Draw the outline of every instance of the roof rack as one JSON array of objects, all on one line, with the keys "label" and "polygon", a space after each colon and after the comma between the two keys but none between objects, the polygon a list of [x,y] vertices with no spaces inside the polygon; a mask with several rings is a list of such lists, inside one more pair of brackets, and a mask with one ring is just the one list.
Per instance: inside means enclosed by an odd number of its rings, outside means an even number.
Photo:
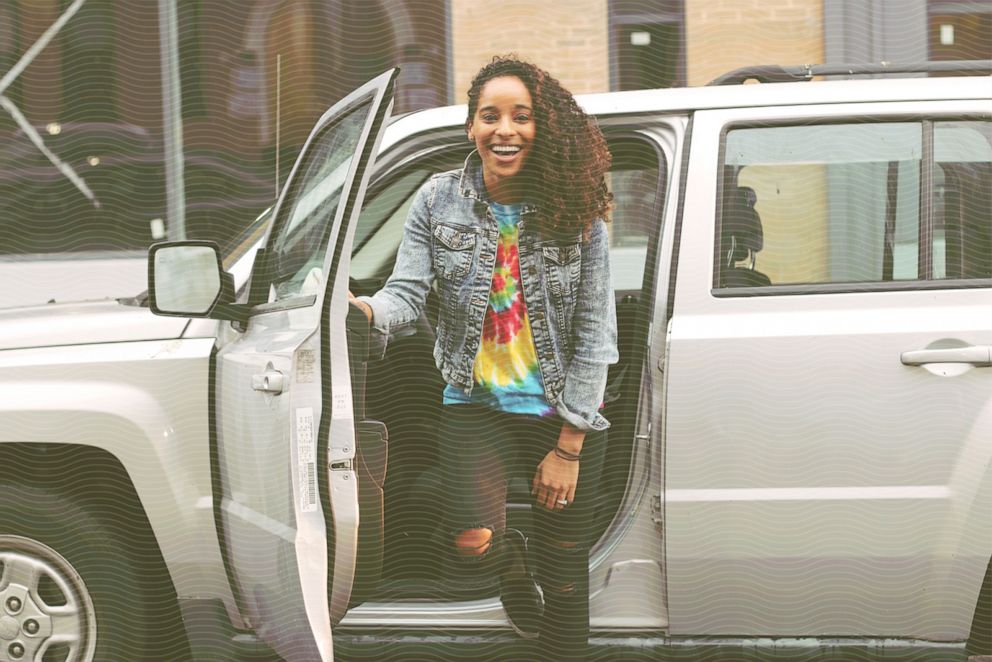
[{"label": "roof rack", "polygon": [[964,60],[962,61],[934,61],[904,64],[896,64],[888,62],[856,64],[798,65],[797,66],[763,65],[750,66],[737,69],[722,75],[708,83],[708,86],[737,85],[749,80],[756,80],[762,83],[808,81],[815,76],[841,76],[916,73],[967,73],[992,74],[992,60]]}]

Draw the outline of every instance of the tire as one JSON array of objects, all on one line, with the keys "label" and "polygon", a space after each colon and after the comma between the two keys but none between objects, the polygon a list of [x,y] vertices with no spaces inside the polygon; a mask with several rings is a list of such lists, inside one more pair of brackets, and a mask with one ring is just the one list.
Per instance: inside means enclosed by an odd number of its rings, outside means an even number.
[{"label": "tire", "polygon": [[992,662],[992,561],[990,561],[983,582],[982,588],[977,602],[967,649],[969,662]]},{"label": "tire", "polygon": [[66,662],[125,661],[159,659],[152,646],[154,625],[148,615],[155,605],[133,554],[103,513],[41,487],[0,484],[0,656],[0,660],[35,660],[35,654],[45,652],[39,660],[58,660]]}]

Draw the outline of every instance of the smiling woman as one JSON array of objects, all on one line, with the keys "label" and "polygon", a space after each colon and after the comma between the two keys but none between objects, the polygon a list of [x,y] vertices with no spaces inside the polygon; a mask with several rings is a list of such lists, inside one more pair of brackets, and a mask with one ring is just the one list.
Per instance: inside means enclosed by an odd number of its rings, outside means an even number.
[{"label": "smiling woman", "polygon": [[[392,276],[376,295],[354,300],[381,333],[418,320],[435,280],[441,301],[434,356],[445,382],[440,430],[441,522],[434,538],[443,542],[448,569],[487,567],[500,575],[501,600],[512,628],[525,639],[539,637],[544,658],[582,660],[589,634],[589,555],[609,423],[601,413],[608,367],[617,361],[615,304],[610,275],[605,217],[611,200],[604,177],[611,160],[603,137],[595,123],[580,110],[571,94],[544,70],[513,58],[496,58],[471,81],[465,130],[476,149],[460,168],[432,176],[413,199]],[[530,539],[506,525],[507,482],[522,477],[531,488],[535,535]],[[528,567],[527,544],[535,546],[536,574]]]},{"label": "smiling woman", "polygon": [[[518,127],[519,140],[498,142],[519,143],[529,163],[520,162],[514,174],[523,173],[516,185],[523,189],[520,194],[539,209],[536,221],[542,232],[564,236],[585,230],[590,218],[607,218],[611,200],[604,178],[612,161],[605,140],[594,120],[583,112],[570,92],[544,70],[511,58],[495,58],[492,62],[481,69],[473,81],[468,93],[468,117],[466,126],[492,176],[499,177],[498,162],[484,160],[491,151],[482,149],[472,130],[479,124],[494,121],[492,112],[482,113],[489,103],[498,99],[512,103],[515,114],[511,113]],[[482,100],[483,93],[492,99]]]}]

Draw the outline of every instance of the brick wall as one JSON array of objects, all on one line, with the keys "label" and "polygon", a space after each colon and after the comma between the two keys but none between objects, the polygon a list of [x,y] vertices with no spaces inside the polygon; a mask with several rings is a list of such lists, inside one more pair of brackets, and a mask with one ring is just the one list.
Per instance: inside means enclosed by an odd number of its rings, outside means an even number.
[{"label": "brick wall", "polygon": [[825,62],[822,0],[685,0],[685,25],[687,76],[689,86],[702,85],[723,73],[749,64],[778,64],[789,65]]},{"label": "brick wall", "polygon": [[513,52],[547,70],[574,93],[600,92],[609,90],[609,68],[608,9],[607,0],[577,0],[561,1],[507,0],[483,6],[476,0],[451,0],[452,62],[454,89],[454,103],[464,103],[471,78],[493,55]]}]

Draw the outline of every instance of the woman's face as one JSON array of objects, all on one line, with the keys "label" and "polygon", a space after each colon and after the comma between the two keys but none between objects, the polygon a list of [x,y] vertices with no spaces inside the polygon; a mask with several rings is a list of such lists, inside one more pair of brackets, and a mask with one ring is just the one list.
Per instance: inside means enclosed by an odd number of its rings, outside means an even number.
[{"label": "woman's face", "polygon": [[476,111],[468,125],[468,137],[474,141],[482,160],[484,180],[490,196],[498,202],[513,202],[513,199],[499,200],[508,195],[507,185],[521,170],[532,148],[536,132],[531,95],[522,81],[514,76],[502,76],[489,80],[481,90]]}]

